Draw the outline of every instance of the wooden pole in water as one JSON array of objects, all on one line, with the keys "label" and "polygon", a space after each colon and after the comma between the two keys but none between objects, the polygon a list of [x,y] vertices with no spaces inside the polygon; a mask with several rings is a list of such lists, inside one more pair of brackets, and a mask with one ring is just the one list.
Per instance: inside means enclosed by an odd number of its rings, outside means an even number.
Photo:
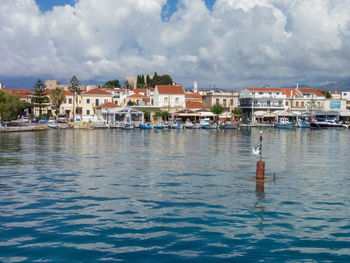
[{"label": "wooden pole in water", "polygon": [[263,138],[262,135],[262,131],[260,131],[260,159],[257,163],[256,172],[256,180],[264,180],[265,170],[265,163],[266,162],[262,161],[262,142]]}]

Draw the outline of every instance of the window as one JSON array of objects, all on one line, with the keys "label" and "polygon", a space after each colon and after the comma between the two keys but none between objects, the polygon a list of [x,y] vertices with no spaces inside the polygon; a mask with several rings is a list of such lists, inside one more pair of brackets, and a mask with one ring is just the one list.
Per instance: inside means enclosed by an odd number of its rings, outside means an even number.
[{"label": "window", "polygon": [[263,92],[259,92],[259,95],[263,95]]},{"label": "window", "polygon": [[64,104],[67,104],[67,99],[65,97],[64,102]]},{"label": "window", "polygon": [[223,99],[223,106],[226,107],[226,99]]},{"label": "window", "polygon": [[175,100],[176,104],[180,103],[179,102],[179,100],[178,96]]},{"label": "window", "polygon": [[271,103],[271,101],[269,100],[267,100],[267,106],[270,107]]},{"label": "window", "polygon": [[230,105],[233,106],[233,99],[230,99]]},{"label": "window", "polygon": [[151,105],[155,104],[154,103],[154,100],[152,98],[151,100]]},{"label": "window", "polygon": [[69,100],[69,104],[72,104],[72,98],[69,98],[68,102]]},{"label": "window", "polygon": [[118,105],[118,101],[115,101],[114,104],[117,105]]},{"label": "window", "polygon": [[167,106],[168,102],[168,97],[164,97],[164,104],[166,104]]},{"label": "window", "polygon": [[86,99],[86,103],[89,104],[90,104],[90,99]]},{"label": "window", "polygon": [[104,103],[107,103],[108,101],[108,99],[104,99]]},{"label": "window", "polygon": [[288,101],[286,101],[286,106],[288,106]]},{"label": "window", "polygon": [[86,110],[86,115],[90,115],[90,110]]},{"label": "window", "polygon": [[304,107],[304,101],[302,101],[301,104],[302,107]]},{"label": "window", "polygon": [[299,107],[299,102],[297,100],[296,105],[296,107]]},{"label": "window", "polygon": [[216,99],[216,104],[220,104],[219,99]]},{"label": "window", "polygon": [[99,106],[99,99],[95,99],[95,106]]}]

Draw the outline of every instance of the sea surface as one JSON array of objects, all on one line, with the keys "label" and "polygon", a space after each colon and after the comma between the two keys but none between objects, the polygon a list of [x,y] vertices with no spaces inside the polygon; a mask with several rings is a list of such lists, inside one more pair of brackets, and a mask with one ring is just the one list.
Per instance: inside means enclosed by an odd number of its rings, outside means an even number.
[{"label": "sea surface", "polygon": [[266,163],[266,176],[275,180],[262,185],[250,180],[255,175],[258,156],[252,154],[252,146],[259,141],[259,128],[242,128],[238,130],[166,130],[160,131],[84,130],[74,129],[70,130],[0,134],[0,262],[259,262],[350,262],[350,130],[343,129],[313,130],[276,130],[272,128],[263,129],[263,159]]}]

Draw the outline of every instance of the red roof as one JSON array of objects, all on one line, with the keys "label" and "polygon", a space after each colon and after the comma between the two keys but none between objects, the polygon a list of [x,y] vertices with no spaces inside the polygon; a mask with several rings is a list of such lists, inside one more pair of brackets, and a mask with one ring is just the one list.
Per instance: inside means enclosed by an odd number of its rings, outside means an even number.
[{"label": "red roof", "polygon": [[186,108],[191,109],[191,108],[194,109],[194,108],[196,109],[200,109],[209,108],[205,106],[200,102],[186,101]]},{"label": "red roof", "polygon": [[99,108],[113,108],[120,107],[120,106],[111,102],[108,102],[103,104],[99,106],[97,107]]},{"label": "red roof", "polygon": [[159,94],[184,94],[184,90],[183,90],[182,86],[176,85],[157,85],[156,87],[158,91]]},{"label": "red roof", "polygon": [[299,91],[303,93],[312,93],[318,96],[326,97],[325,96],[325,95],[318,90],[311,88],[298,88]]},{"label": "red roof", "polygon": [[12,94],[23,95],[33,95],[34,92],[30,90],[24,89],[5,89],[7,90],[3,90],[5,91]]},{"label": "red roof", "polygon": [[137,94],[133,94],[129,96],[127,97],[129,98],[149,98],[146,96],[141,94],[135,93]]},{"label": "red roof", "polygon": [[201,95],[198,93],[188,93],[190,94],[185,94],[185,98],[202,99],[202,95]]},{"label": "red roof", "polygon": [[89,91],[83,93],[83,95],[112,95],[111,92],[108,91],[104,89],[96,88],[94,89],[93,89]]},{"label": "red roof", "polygon": [[135,93],[146,93],[147,91],[147,89],[141,89],[138,88],[131,90]]}]

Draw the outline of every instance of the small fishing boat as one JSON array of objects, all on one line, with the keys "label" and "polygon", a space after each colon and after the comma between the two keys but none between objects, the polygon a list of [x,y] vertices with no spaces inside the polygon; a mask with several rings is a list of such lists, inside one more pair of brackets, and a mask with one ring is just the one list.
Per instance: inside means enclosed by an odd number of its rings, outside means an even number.
[{"label": "small fishing boat", "polygon": [[237,124],[236,122],[232,123],[234,122],[227,122],[223,123],[219,125],[220,129],[235,129],[237,128]]},{"label": "small fishing boat", "polygon": [[59,123],[58,123],[54,120],[49,120],[47,126],[50,128],[55,129],[59,129],[60,127]]},{"label": "small fishing boat", "polygon": [[311,120],[311,127],[314,128],[340,128],[344,127],[347,128],[348,126],[342,124],[337,122],[333,119],[318,119],[316,118]]},{"label": "small fishing boat", "polygon": [[205,119],[201,119],[200,122],[200,127],[203,129],[214,129],[218,128],[218,126],[215,122],[215,124],[210,124],[210,119],[208,118],[203,118]]},{"label": "small fishing boat", "polygon": [[126,130],[134,130],[135,127],[134,126],[131,122],[125,122],[125,124],[124,122],[121,128],[121,129]]},{"label": "small fishing boat", "polygon": [[189,121],[188,121],[184,124],[184,128],[189,129],[200,129],[200,125],[199,123],[195,123],[195,124]]},{"label": "small fishing boat", "polygon": [[178,121],[172,122],[168,125],[169,129],[183,129],[183,125],[179,122],[181,121],[176,120]]},{"label": "small fishing boat", "polygon": [[296,122],[297,127],[302,128],[309,128],[311,127],[310,116],[302,115],[301,115],[297,117],[297,124]]},{"label": "small fishing boat", "polygon": [[149,123],[145,123],[147,124],[140,124],[139,127],[141,129],[153,129],[154,126]]},{"label": "small fishing boat", "polygon": [[280,117],[282,118],[279,118],[278,123],[275,124],[275,128],[282,129],[291,129],[295,128],[294,122],[290,122],[288,118],[284,117]]},{"label": "small fishing boat", "polygon": [[163,129],[164,127],[163,123],[159,122],[156,124],[156,129]]}]

